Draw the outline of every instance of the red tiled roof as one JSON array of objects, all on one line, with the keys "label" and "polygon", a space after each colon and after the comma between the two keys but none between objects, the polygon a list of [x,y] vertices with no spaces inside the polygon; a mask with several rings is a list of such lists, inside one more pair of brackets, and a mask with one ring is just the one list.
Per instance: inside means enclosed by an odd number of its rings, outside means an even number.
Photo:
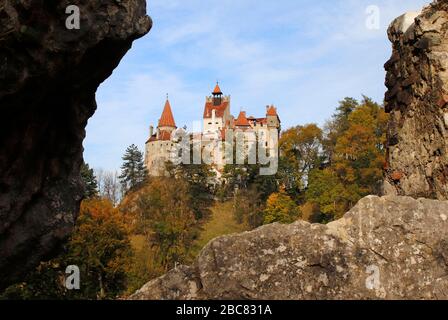
[{"label": "red tiled roof", "polygon": [[267,116],[277,116],[277,110],[273,105],[269,107],[267,111]]},{"label": "red tiled roof", "polygon": [[222,92],[220,88],[218,83],[217,83],[214,89],[213,94],[222,94]]},{"label": "red tiled roof", "polygon": [[243,111],[241,111],[238,117],[235,122],[235,126],[250,126],[250,124],[247,119],[246,117],[246,113]]},{"label": "red tiled roof", "polygon": [[171,139],[171,134],[170,132],[165,130],[161,130],[159,133],[159,137],[157,139],[157,135],[155,134],[148,139],[147,143],[151,142],[160,141],[170,141]]},{"label": "red tiled roof", "polygon": [[151,136],[146,143],[152,142],[157,140],[157,139],[155,134]]},{"label": "red tiled roof", "polygon": [[175,121],[173,115],[171,108],[171,106],[169,100],[167,100],[164,107],[161,117],[159,121],[159,127],[165,127],[163,126],[170,127],[176,127]]},{"label": "red tiled roof", "polygon": [[229,102],[228,101],[224,101],[218,106],[214,106],[213,102],[206,102],[204,112],[204,118],[211,118],[212,116],[212,110],[216,110],[216,117],[222,118],[224,115],[224,113],[227,108],[229,104]]},{"label": "red tiled roof", "polygon": [[157,139],[163,141],[167,141],[171,140],[171,133],[169,131],[161,130],[159,133],[159,139]]}]

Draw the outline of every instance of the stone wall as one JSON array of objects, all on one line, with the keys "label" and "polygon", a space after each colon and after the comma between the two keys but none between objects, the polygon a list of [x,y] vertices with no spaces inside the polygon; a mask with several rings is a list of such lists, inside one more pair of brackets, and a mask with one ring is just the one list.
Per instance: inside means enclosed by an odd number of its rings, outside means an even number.
[{"label": "stone wall", "polygon": [[448,199],[448,3],[444,1],[436,1],[419,13],[408,13],[396,19],[388,29],[389,38],[393,45],[393,54],[385,66],[387,72],[386,83],[388,90],[385,96],[385,107],[390,116],[388,131],[388,146],[385,190],[386,194],[404,195],[437,199]]}]

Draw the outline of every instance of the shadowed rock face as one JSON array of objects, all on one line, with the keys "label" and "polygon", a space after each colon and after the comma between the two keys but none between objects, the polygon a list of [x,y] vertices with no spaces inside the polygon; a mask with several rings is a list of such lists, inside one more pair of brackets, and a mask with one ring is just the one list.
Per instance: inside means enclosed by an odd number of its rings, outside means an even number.
[{"label": "shadowed rock face", "polygon": [[[95,93],[100,83],[108,77],[135,40],[148,32],[152,23],[146,12],[145,0],[91,0],[87,1],[41,0],[0,0],[0,231],[0,289],[15,280],[43,259],[51,256],[73,228],[83,191],[79,174],[87,121],[96,110]],[[80,9],[80,30],[70,30],[66,29],[66,6],[76,3]]]},{"label": "shadowed rock face", "polygon": [[251,232],[218,238],[205,247],[194,265],[190,267],[182,266],[160,278],[151,281],[133,295],[131,299],[361,299],[448,299],[448,202],[392,196],[382,198],[371,196],[363,199],[341,219],[327,225],[310,224],[302,221],[289,225],[268,225]]},{"label": "shadowed rock face", "polygon": [[393,54],[385,66],[387,72],[386,83],[388,90],[385,97],[386,103],[386,111],[390,113],[390,119],[388,133],[388,149],[385,190],[386,194],[406,195],[444,200],[448,199],[448,3],[444,1],[437,1],[420,13],[408,13],[396,19],[388,29],[389,38],[393,45]]}]

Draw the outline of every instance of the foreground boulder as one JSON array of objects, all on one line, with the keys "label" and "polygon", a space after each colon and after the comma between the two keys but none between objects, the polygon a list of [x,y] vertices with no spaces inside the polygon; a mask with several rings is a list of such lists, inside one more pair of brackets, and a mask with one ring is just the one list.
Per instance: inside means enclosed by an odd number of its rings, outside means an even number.
[{"label": "foreground boulder", "polygon": [[388,149],[385,190],[387,194],[402,195],[448,200],[448,27],[448,1],[436,1],[419,13],[408,13],[396,19],[388,29],[389,38],[393,45],[393,54],[385,66],[387,72],[386,83],[388,90],[385,97],[385,107],[390,116],[388,138]]},{"label": "foreground boulder", "polygon": [[381,198],[371,196],[363,199],[341,219],[327,225],[311,224],[301,221],[288,225],[275,224],[262,227],[252,232],[221,237],[211,242],[203,249],[194,265],[190,267],[182,266],[147,284],[133,295],[129,299],[448,299],[448,201],[441,201],[391,196]]},{"label": "foreground boulder", "polygon": [[[151,21],[146,14],[146,0],[100,0],[76,1],[18,0],[14,1],[0,0],[0,231],[0,289],[13,282],[43,259],[51,256],[73,228],[83,191],[79,175],[87,120],[92,116],[96,108],[95,93],[100,83],[108,78],[123,56],[130,48],[133,41],[147,33],[151,26]],[[68,6],[77,4],[80,12],[80,29],[70,29],[66,28],[66,21],[75,10],[67,10]],[[69,20],[69,26],[76,26],[73,20]]]}]

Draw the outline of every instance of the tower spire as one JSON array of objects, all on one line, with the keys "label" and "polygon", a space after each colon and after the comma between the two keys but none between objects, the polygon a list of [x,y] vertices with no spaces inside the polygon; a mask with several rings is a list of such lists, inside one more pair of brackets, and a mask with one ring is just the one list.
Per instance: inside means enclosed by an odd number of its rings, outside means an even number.
[{"label": "tower spire", "polygon": [[213,102],[214,106],[218,106],[221,105],[222,101],[222,98],[223,94],[221,90],[218,82],[217,82],[215,87],[212,93],[213,97]]},{"label": "tower spire", "polygon": [[222,95],[223,94],[220,88],[219,83],[217,80],[216,85],[212,94],[215,96],[220,95]]},{"label": "tower spire", "polygon": [[173,127],[175,128],[176,126],[171,107],[169,100],[168,94],[167,93],[167,98],[158,126],[161,127]]}]

